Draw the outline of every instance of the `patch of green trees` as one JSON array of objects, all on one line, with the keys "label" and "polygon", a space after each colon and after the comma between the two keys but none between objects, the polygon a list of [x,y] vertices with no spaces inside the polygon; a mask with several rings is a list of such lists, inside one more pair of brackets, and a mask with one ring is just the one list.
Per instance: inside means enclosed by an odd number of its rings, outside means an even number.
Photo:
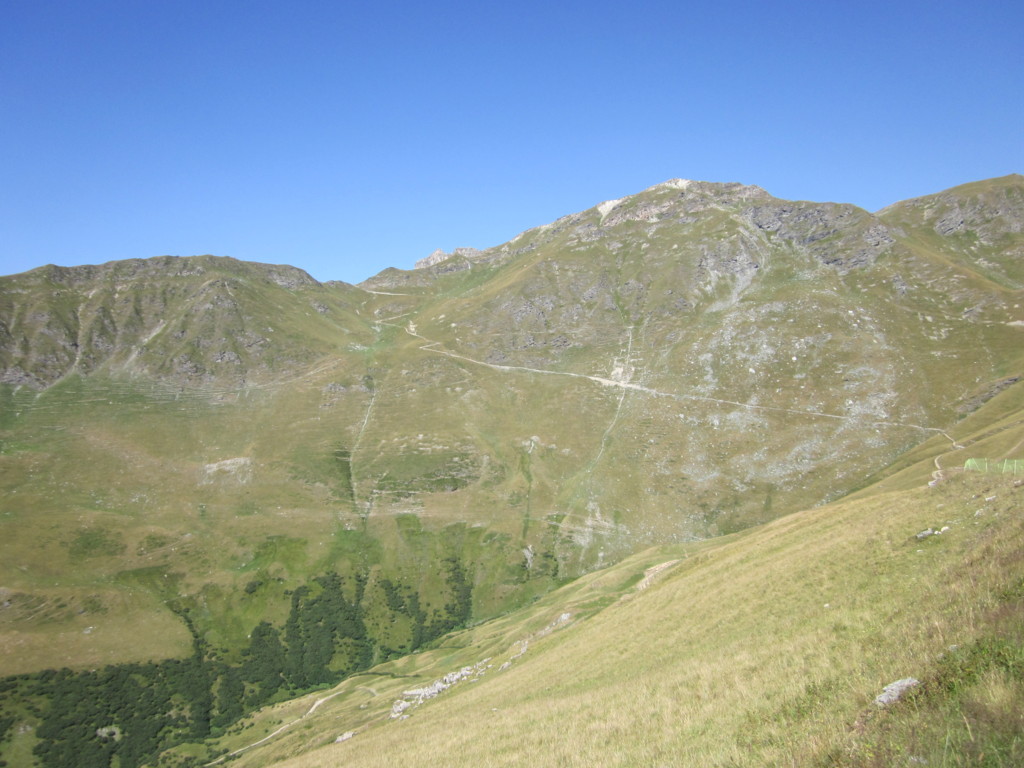
[{"label": "patch of green trees", "polygon": [[[240,718],[266,704],[321,687],[327,687],[386,658],[415,649],[459,627],[469,620],[473,595],[470,575],[456,556],[444,559],[445,587],[441,592],[442,605],[425,612],[417,589],[377,576],[373,579],[372,592],[366,588],[372,578],[365,572],[347,579],[332,571],[292,591],[289,615],[281,628],[262,621],[250,633],[247,646],[239,651],[211,648],[198,632],[187,608],[173,606],[193,635],[193,653],[187,658],[145,663],[111,665],[95,671],[52,670],[0,680],[0,697],[37,720],[34,754],[41,768],[133,768],[157,762],[161,752],[179,744],[217,737]],[[409,641],[397,650],[377,641],[364,619],[372,600],[386,604],[386,615],[409,623]],[[4,708],[0,712],[0,739],[17,722]]]}]

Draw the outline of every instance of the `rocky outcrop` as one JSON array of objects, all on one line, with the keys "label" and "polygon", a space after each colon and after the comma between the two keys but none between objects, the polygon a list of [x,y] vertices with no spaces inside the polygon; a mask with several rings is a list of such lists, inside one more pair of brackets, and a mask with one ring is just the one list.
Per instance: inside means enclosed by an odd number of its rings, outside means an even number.
[{"label": "rocky outcrop", "polygon": [[433,252],[427,257],[414,263],[414,269],[423,269],[435,266],[453,259],[459,259],[469,261],[479,258],[481,252],[475,248],[467,247],[460,247],[455,249],[450,253],[438,249]]}]

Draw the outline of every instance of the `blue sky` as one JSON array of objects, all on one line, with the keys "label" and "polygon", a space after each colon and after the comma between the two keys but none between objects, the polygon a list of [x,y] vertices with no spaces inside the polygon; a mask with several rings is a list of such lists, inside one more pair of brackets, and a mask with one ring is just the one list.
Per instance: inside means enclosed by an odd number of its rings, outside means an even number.
[{"label": "blue sky", "polygon": [[161,255],[215,254],[302,267],[318,279],[358,282],[389,266],[407,268],[436,248],[500,245],[521,231],[674,177],[759,184],[777,197],[854,203],[869,209],[970,181],[1024,171],[1024,6],[1013,2],[936,3],[932,2],[559,2],[264,2],[260,0],[6,0],[0,17],[0,275],[51,263],[67,265]]}]

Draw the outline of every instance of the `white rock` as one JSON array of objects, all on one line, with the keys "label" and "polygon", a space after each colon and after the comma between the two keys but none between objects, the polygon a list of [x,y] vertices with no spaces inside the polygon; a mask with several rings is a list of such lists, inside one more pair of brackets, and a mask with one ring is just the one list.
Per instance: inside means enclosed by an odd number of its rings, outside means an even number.
[{"label": "white rock", "polygon": [[907,677],[896,681],[885,686],[882,694],[876,697],[874,701],[875,705],[879,707],[885,707],[895,703],[909,690],[921,684],[919,680],[911,677]]}]

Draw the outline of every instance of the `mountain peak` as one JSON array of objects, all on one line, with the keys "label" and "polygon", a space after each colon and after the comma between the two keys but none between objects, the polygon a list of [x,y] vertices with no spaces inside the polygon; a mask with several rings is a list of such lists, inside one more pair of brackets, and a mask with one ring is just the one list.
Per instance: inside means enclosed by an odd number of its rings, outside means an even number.
[{"label": "mountain peak", "polygon": [[427,257],[419,260],[414,265],[414,269],[421,269],[436,265],[453,257],[461,257],[467,259],[473,259],[481,253],[478,249],[470,247],[457,247],[450,253],[438,248]]},{"label": "mountain peak", "polygon": [[650,192],[664,190],[689,190],[709,194],[728,194],[742,199],[767,196],[769,194],[762,188],[755,185],[748,185],[737,182],[714,182],[677,178],[673,178],[647,188],[643,192]]},{"label": "mountain peak", "polygon": [[680,178],[673,178],[647,188],[651,190],[662,188],[679,189],[685,189],[695,183],[693,180]]}]

